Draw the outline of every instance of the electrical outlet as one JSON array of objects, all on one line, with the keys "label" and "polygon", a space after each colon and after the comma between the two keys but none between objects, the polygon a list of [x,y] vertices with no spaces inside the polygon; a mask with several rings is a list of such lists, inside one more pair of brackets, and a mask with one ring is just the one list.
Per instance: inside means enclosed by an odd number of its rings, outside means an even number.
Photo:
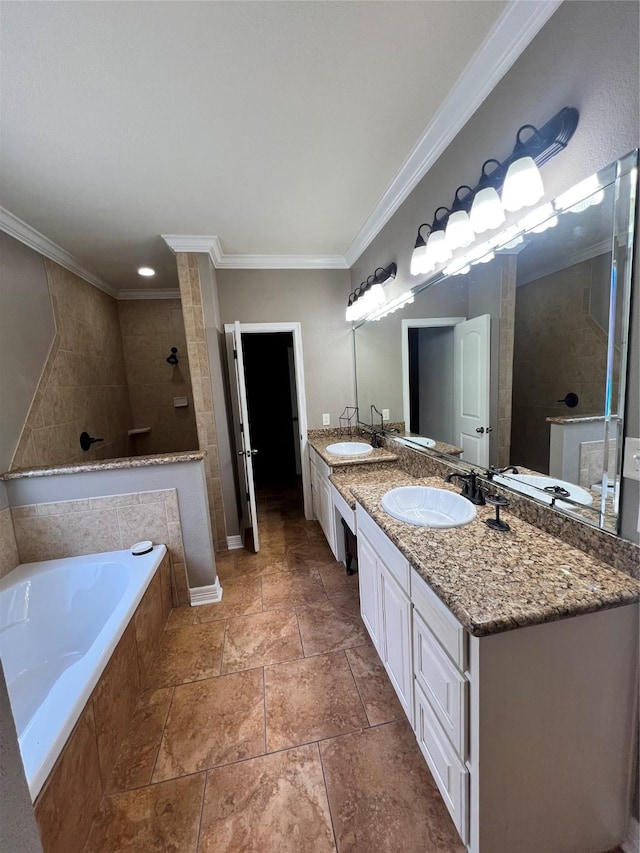
[{"label": "electrical outlet", "polygon": [[623,477],[626,478],[640,481],[640,439],[636,438],[626,437],[624,447],[623,470]]},{"label": "electrical outlet", "polygon": [[322,420],[323,426],[329,426],[330,424],[330,414],[328,413],[323,413],[322,416]]},{"label": "electrical outlet", "polygon": [[389,421],[390,417],[390,413],[389,409],[382,409],[382,413],[383,421]]}]

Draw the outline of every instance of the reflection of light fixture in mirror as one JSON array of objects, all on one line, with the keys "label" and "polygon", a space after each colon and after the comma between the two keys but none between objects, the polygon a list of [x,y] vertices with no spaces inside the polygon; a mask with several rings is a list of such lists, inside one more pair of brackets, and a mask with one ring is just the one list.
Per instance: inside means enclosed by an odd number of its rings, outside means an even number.
[{"label": "reflection of light fixture in mirror", "polygon": [[411,259],[410,271],[411,275],[423,274],[431,271],[433,266],[429,267],[427,263],[427,256],[426,243],[421,234],[421,230],[426,227],[431,229],[428,223],[424,223],[419,226],[413,252]]},{"label": "reflection of light fixture in mirror", "polygon": [[466,256],[464,256],[455,260],[447,267],[444,270],[445,275],[455,276],[456,275],[466,275],[470,270],[470,266]]},{"label": "reflection of light fixture in mirror", "polygon": [[478,245],[465,255],[465,257],[470,264],[483,263],[487,263],[493,260],[495,256],[493,249],[493,241],[486,241]]},{"label": "reflection of light fixture in mirror", "polygon": [[151,277],[155,275],[155,270],[149,267],[143,266],[138,269],[138,274],[143,277]]},{"label": "reflection of light fixture in mirror", "polygon": [[[452,252],[459,248],[465,248],[473,242],[475,237],[474,230],[471,225],[468,212],[465,206],[470,203],[474,191],[468,185],[461,185],[456,191],[453,204],[447,222],[445,233],[445,240],[448,247]],[[461,201],[459,198],[459,192],[464,189],[469,191]]]},{"label": "reflection of light fixture in mirror", "polygon": [[515,247],[523,242],[523,238],[521,228],[517,225],[513,225],[504,230],[490,242],[493,243],[496,250],[516,248]]},{"label": "reflection of light fixture in mirror", "polygon": [[520,230],[524,232],[531,231],[535,233],[541,233],[550,228],[555,227],[558,223],[558,217],[555,215],[552,203],[546,203],[533,210],[519,221],[517,225]]},{"label": "reflection of light fixture in mirror", "polygon": [[590,206],[600,204],[604,197],[604,190],[600,185],[596,175],[593,175],[579,183],[566,192],[558,196],[555,201],[555,206],[558,211],[568,211],[574,213],[582,212]]}]

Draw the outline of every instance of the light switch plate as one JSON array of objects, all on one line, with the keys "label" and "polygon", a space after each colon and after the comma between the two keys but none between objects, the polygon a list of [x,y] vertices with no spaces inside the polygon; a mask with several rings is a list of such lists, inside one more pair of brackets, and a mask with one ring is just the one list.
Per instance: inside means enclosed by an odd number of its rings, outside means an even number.
[{"label": "light switch plate", "polygon": [[382,409],[382,413],[383,421],[389,421],[390,417],[390,413],[389,409]]},{"label": "light switch plate", "polygon": [[623,477],[629,479],[640,481],[640,438],[633,438],[627,437],[625,440],[623,462]]},{"label": "light switch plate", "polygon": [[322,422],[324,426],[329,426],[330,424],[330,414],[328,413],[323,413],[322,418]]}]

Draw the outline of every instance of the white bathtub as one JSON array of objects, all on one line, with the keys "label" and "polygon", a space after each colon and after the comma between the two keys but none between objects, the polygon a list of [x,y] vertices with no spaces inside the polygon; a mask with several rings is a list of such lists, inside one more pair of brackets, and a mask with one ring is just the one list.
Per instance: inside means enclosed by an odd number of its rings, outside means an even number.
[{"label": "white bathtub", "polygon": [[166,551],[165,545],[158,545],[147,555],[135,557],[127,550],[20,565],[0,581],[0,651],[26,775],[32,799],[36,798],[100,677]]}]

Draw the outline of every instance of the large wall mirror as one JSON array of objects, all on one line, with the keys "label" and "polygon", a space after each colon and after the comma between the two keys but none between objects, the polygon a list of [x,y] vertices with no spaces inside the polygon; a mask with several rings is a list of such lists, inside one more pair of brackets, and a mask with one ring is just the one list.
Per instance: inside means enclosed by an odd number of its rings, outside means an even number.
[{"label": "large wall mirror", "polygon": [[358,406],[361,413],[389,409],[386,425],[397,440],[448,455],[479,470],[506,469],[495,475],[496,481],[589,523],[617,533],[622,448],[638,154],[636,150],[558,198],[543,216],[533,217],[527,228],[510,230],[492,241],[456,274],[455,265],[413,289],[412,298],[400,310],[360,324],[354,330]]}]

